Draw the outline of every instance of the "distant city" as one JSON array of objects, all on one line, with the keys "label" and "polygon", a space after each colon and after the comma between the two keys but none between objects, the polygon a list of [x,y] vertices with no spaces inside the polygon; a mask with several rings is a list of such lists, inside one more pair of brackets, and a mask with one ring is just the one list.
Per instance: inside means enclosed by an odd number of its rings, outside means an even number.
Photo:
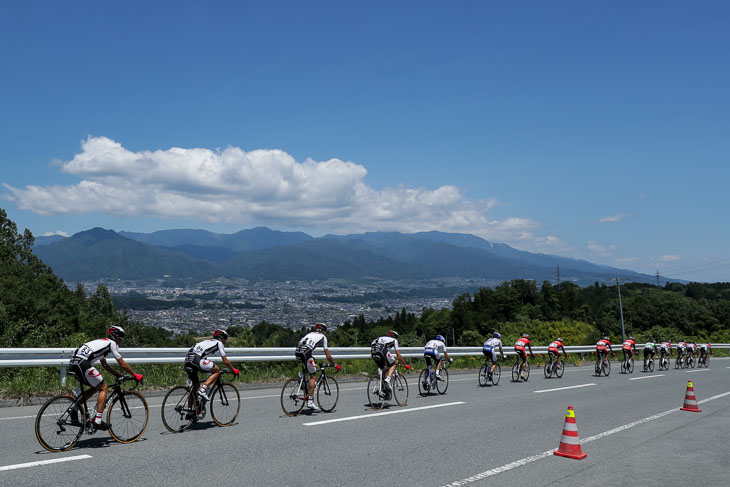
[{"label": "distant city", "polygon": [[398,281],[377,279],[360,282],[332,279],[320,281],[251,281],[244,279],[226,279],[222,278],[201,283],[184,284],[178,281],[159,280],[152,283],[142,283],[135,281],[107,280],[84,283],[88,292],[93,292],[98,284],[105,284],[114,298],[132,295],[137,296],[148,303],[154,302],[153,309],[118,308],[126,311],[130,319],[152,326],[161,327],[175,334],[232,326],[250,327],[265,321],[296,329],[321,321],[336,327],[361,314],[369,321],[395,314],[403,309],[420,317],[424,308],[451,308],[454,297],[467,292],[473,293],[481,287],[494,286],[498,282],[478,279],[460,278]]}]

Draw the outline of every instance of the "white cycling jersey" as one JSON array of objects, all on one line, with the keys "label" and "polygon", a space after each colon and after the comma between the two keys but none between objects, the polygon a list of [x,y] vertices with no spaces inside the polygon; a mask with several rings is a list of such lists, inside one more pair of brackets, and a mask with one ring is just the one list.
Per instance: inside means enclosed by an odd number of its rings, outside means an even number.
[{"label": "white cycling jersey", "polygon": [[209,355],[217,353],[222,357],[226,356],[223,343],[221,341],[213,339],[209,339],[200,342],[195,345],[189,350],[188,355],[194,354],[198,356],[203,359],[207,358]]},{"label": "white cycling jersey", "polygon": [[427,342],[424,349],[424,354],[432,354],[439,355],[445,353],[446,349],[444,342],[435,339]]},{"label": "white cycling jersey", "polygon": [[328,350],[328,344],[326,336],[322,333],[318,332],[311,332],[301,338],[299,342],[298,341],[297,351],[306,353],[314,350],[317,346],[321,345],[324,350]]},{"label": "white cycling jersey", "polygon": [[498,348],[502,347],[502,343],[501,339],[496,338],[492,337],[485,341],[486,342],[482,345],[485,347],[491,347],[495,349],[500,349]]},{"label": "white cycling jersey", "polygon": [[398,350],[398,340],[392,337],[386,336],[382,336],[377,338],[371,342],[371,353],[386,353],[390,351],[390,349]]},{"label": "white cycling jersey", "polygon": [[102,339],[98,339],[85,343],[74,351],[74,356],[84,360],[87,360],[91,363],[97,362],[111,353],[117,360],[122,358],[118,346],[115,341],[106,338]]}]

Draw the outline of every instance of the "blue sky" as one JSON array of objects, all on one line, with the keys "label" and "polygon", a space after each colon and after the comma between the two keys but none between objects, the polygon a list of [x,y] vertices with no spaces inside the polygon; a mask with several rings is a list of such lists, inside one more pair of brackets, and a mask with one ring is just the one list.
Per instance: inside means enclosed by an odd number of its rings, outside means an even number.
[{"label": "blue sky", "polygon": [[0,205],[20,227],[40,235],[61,232],[69,235],[95,226],[133,231],[196,227],[227,233],[260,225],[316,235],[381,230],[467,232],[521,249],[581,258],[604,264],[691,280],[730,281],[729,191],[730,120],[729,3],[721,1],[573,2],[30,2],[0,2]]}]

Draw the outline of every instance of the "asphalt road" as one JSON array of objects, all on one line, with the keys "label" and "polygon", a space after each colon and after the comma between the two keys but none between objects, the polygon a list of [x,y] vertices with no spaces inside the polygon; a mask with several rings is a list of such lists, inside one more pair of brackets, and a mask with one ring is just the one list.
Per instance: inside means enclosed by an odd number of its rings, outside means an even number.
[{"label": "asphalt road", "polygon": [[[594,378],[591,367],[567,368],[563,379],[544,379],[541,370],[534,370],[529,382],[511,383],[506,369],[498,387],[479,388],[476,373],[453,373],[447,394],[421,397],[417,394],[417,372],[409,374],[410,400],[405,409],[392,404],[378,415],[368,407],[364,382],[340,383],[340,400],[334,412],[285,417],[279,405],[279,388],[243,392],[241,413],[235,425],[223,429],[206,420],[180,435],[167,432],[160,419],[161,397],[150,397],[150,423],[142,439],[132,444],[119,444],[103,432],[83,437],[71,451],[53,454],[41,449],[32,430],[39,406],[0,409],[0,485],[76,485],[81,484],[178,486],[183,485],[295,485],[318,484],[343,486],[382,483],[410,486],[552,484],[604,485],[621,479],[639,485],[726,485],[730,470],[730,453],[725,445],[730,429],[730,360],[713,359],[710,368],[621,375],[616,361],[609,377]],[[573,405],[586,459],[578,461],[552,455],[560,441],[567,406]],[[681,411],[688,379],[692,380],[702,413]],[[24,463],[63,460],[58,463],[18,467]]]}]

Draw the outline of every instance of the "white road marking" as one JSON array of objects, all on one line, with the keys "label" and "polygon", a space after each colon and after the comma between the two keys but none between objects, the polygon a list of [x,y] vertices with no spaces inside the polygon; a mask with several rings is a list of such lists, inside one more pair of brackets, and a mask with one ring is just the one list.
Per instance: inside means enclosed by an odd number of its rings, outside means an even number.
[{"label": "white road marking", "polygon": [[595,383],[586,383],[588,384],[583,384],[579,385],[563,387],[550,389],[533,391],[536,393],[540,393],[556,391],[571,389],[593,386],[598,385]]},{"label": "white road marking", "polygon": [[33,415],[31,416],[22,416],[12,417],[0,418],[0,420],[8,420],[23,419],[36,418],[37,415]]},{"label": "white road marking", "polygon": [[12,470],[16,469],[33,467],[38,466],[72,461],[93,458],[89,455],[79,455],[77,456],[51,459],[20,464],[11,465],[5,466],[0,467],[0,471]]},{"label": "white road marking", "polygon": [[412,412],[429,409],[465,404],[465,402],[461,401],[459,402],[455,402],[435,405],[420,407],[383,412],[340,418],[315,422],[303,423],[306,426],[312,426],[353,420],[373,418],[373,417]]},{"label": "white road marking", "polygon": [[657,374],[659,375],[654,375],[646,376],[631,378],[628,380],[638,380],[657,377],[662,377],[666,374]]},{"label": "white road marking", "polygon": [[695,370],[685,371],[685,373],[703,372],[709,371],[709,369],[697,369],[699,370]]},{"label": "white road marking", "polygon": [[[528,464],[553,455],[553,449],[530,456],[472,476],[467,478],[450,483],[443,487],[458,487],[476,482]],[[678,408],[674,408],[669,410],[647,417],[584,439],[579,442],[582,444],[592,442],[628,429],[663,417],[681,410]],[[730,395],[730,391],[697,402],[700,404],[721,398]]]}]

